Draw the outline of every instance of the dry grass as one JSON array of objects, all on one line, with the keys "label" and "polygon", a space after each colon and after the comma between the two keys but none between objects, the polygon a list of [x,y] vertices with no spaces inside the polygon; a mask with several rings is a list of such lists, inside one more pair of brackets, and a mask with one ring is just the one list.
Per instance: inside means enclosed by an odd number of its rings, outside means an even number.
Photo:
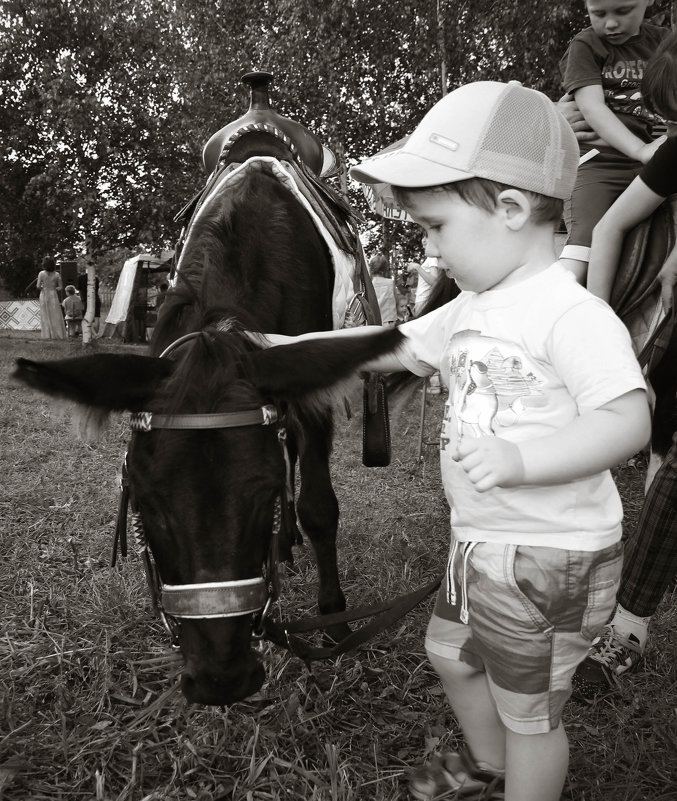
[{"label": "dry grass", "polygon": [[[68,421],[55,416],[49,403],[6,380],[15,356],[54,358],[81,348],[67,343],[43,343],[31,337],[0,337],[0,385],[3,491],[0,497],[0,597],[3,609],[0,643],[0,797],[8,801],[81,800],[122,801],[312,799],[331,801],[406,799],[406,770],[434,750],[456,744],[458,729],[423,653],[422,636],[432,601],[426,602],[370,645],[330,663],[315,664],[311,674],[300,661],[269,645],[263,647],[269,678],[260,695],[226,709],[189,707],[176,689],[181,660],[169,650],[164,630],[151,616],[141,567],[133,557],[111,570],[108,565],[117,498],[116,479],[127,438],[125,419],[116,419],[102,442],[93,446],[71,440]],[[448,526],[434,444],[424,447],[424,462],[416,461],[420,396],[418,392],[393,426],[394,461],[388,469],[361,467],[360,418],[340,422],[333,470],[342,511],[340,567],[350,606],[365,604],[405,592],[439,574],[447,556]],[[666,598],[657,616],[646,661],[617,692],[589,707],[570,702],[565,715],[573,752],[565,801],[657,801],[677,798],[676,612],[674,598]],[[285,579],[281,613],[288,616],[313,611],[315,571],[304,549]],[[642,472],[626,466],[618,475],[630,528],[641,504]],[[442,399],[429,398],[425,439],[434,443]]]}]

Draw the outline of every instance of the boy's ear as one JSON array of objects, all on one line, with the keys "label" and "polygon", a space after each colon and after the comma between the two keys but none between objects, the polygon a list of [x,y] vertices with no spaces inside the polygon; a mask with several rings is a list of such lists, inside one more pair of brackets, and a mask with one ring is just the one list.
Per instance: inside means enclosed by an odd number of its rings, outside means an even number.
[{"label": "boy's ear", "polygon": [[521,191],[515,188],[511,188],[502,191],[498,196],[497,201],[497,207],[499,211],[504,217],[505,223],[511,230],[516,231],[521,229],[531,216],[531,203],[528,197]]}]

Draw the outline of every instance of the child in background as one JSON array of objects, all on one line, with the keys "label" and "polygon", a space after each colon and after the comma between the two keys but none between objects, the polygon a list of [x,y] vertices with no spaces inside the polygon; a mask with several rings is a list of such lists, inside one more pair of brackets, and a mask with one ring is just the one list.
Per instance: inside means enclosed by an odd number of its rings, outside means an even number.
[{"label": "child in background", "polygon": [[[363,368],[385,372],[408,370],[422,377],[439,370],[449,390],[441,432],[441,474],[451,509],[452,541],[446,574],[427,632],[426,649],[462,729],[467,748],[460,754],[446,753],[411,773],[410,788],[413,797],[427,801],[459,789],[459,796],[510,801],[559,801],[568,768],[568,741],[560,720],[576,666],[585,658],[597,629],[610,615],[620,574],[622,505],[609,469],[638,451],[648,441],[650,422],[644,381],[625,327],[607,305],[592,296],[556,261],[554,231],[575,180],[579,149],[570,126],[546,96],[515,83],[478,82],[450,92],[431,109],[402,148],[352,167],[351,176],[364,183],[389,183],[399,203],[428,234],[427,254],[437,257],[462,291],[452,302],[399,327],[406,338],[396,353],[377,359]],[[362,328],[297,337],[266,336],[274,345],[312,338],[364,335]]]},{"label": "child in background", "polygon": [[[587,698],[617,686],[618,679],[641,661],[649,636],[649,624],[665,593],[677,574],[677,515],[674,508],[677,495],[677,430],[671,447],[655,475],[649,470],[649,485],[635,531],[626,544],[626,556],[614,615],[593,643],[592,652],[577,669],[577,694]],[[668,139],[596,226],[593,235],[588,283],[590,290],[604,299],[609,299],[624,238],[633,227],[650,215],[669,196],[677,194],[677,33],[672,32],[646,67],[642,87],[647,104],[668,120]],[[675,245],[658,274],[664,311],[668,313],[674,304],[677,285],[677,247]],[[668,361],[672,356],[669,350],[663,358]],[[674,372],[677,367],[674,363],[669,368]]]},{"label": "child in background", "polygon": [[[647,65],[642,82],[642,91],[647,107],[667,120],[668,138],[617,201],[602,218],[593,231],[593,244],[587,286],[592,293],[609,302],[625,236],[634,226],[647,217],[669,196],[677,192],[677,32],[672,32],[662,43],[654,56]],[[664,302],[668,307],[671,300],[665,293]]]},{"label": "child in background", "polygon": [[76,288],[72,285],[68,285],[65,290],[66,296],[62,305],[64,310],[67,332],[69,338],[79,336],[81,332],[81,323],[83,316],[83,304],[80,298],[76,293]]},{"label": "child in background", "polygon": [[560,63],[564,90],[573,96],[582,114],[599,139],[581,143],[582,154],[592,156],[581,163],[571,199],[565,203],[565,219],[569,235],[559,260],[576,275],[578,282],[585,283],[593,227],[620,194],[632,181],[641,165],[647,163],[663,139],[652,141],[651,131],[658,118],[643,103],[640,86],[645,65],[669,30],[643,21],[650,0],[585,0],[591,25],[574,38]]}]

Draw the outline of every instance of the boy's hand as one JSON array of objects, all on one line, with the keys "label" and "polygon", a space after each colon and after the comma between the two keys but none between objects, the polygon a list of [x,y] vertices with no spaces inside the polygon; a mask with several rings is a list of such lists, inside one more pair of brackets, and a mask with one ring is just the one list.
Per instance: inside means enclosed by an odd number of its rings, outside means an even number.
[{"label": "boy's hand", "polygon": [[514,487],[524,482],[524,466],[519,449],[516,445],[500,438],[491,436],[484,436],[476,439],[464,439],[458,446],[455,458],[461,465],[478,492],[483,492],[497,486],[506,487]]}]

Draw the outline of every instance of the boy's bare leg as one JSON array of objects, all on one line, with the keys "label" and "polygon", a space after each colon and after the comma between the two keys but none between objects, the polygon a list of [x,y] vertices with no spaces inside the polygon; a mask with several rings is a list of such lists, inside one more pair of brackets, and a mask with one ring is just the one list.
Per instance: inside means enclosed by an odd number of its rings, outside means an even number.
[{"label": "boy's bare leg", "polygon": [[482,768],[495,771],[506,770],[505,801],[559,801],[566,777],[569,758],[568,740],[562,725],[546,734],[522,735],[506,729],[499,716],[486,679],[486,674],[458,661],[445,659],[429,652],[428,657],[439,676],[456,718],[461,727],[467,746],[475,760]]},{"label": "boy's bare leg", "polygon": [[569,755],[568,738],[561,723],[557,728],[547,733],[534,735],[525,735],[506,730],[506,788],[505,801],[559,801],[567,774]]},{"label": "boy's bare leg", "polygon": [[446,659],[429,652],[428,657],[432,665],[440,677],[446,694],[457,720],[461,727],[468,749],[480,767],[501,772],[505,766],[506,744],[506,730],[498,715],[494,701],[490,693],[485,673],[458,661]]},{"label": "boy's bare leg", "polygon": [[585,287],[586,281],[588,265],[588,262],[578,260],[569,258],[560,258],[559,263],[564,267],[574,273],[575,276],[578,283]]}]

